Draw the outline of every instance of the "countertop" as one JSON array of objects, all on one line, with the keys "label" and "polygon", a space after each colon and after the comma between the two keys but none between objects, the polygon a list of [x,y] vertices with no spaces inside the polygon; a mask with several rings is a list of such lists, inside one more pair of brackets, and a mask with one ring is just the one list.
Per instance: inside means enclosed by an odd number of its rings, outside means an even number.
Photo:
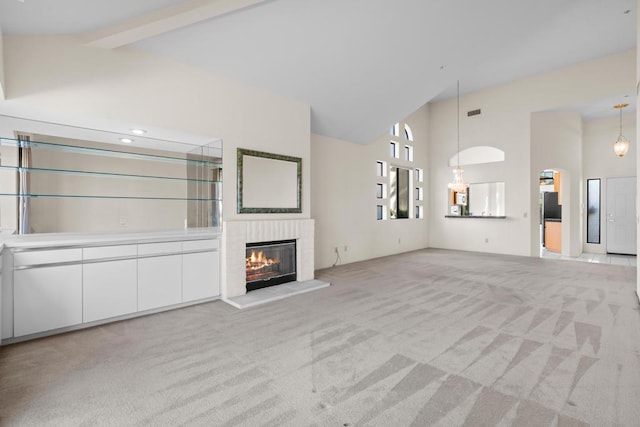
[{"label": "countertop", "polygon": [[49,233],[22,235],[6,235],[0,237],[0,252],[5,248],[41,248],[67,246],[102,246],[114,244],[127,244],[161,242],[219,238],[222,233],[221,228],[195,228],[189,229],[138,232],[116,233]]}]

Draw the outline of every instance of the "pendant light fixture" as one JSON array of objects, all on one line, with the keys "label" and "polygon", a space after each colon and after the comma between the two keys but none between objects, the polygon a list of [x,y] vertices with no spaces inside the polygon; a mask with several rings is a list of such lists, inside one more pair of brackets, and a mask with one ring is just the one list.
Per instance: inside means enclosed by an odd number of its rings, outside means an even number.
[{"label": "pendant light fixture", "polygon": [[457,82],[457,166],[453,170],[454,178],[453,182],[448,185],[449,189],[455,192],[465,192],[468,187],[468,184],[464,182],[463,170],[460,166],[460,98],[459,79]]},{"label": "pendant light fixture", "polygon": [[623,104],[619,104],[612,107],[619,110],[620,124],[620,128],[619,135],[617,140],[614,144],[614,152],[618,157],[622,157],[628,153],[629,147],[629,141],[622,133],[622,109],[628,106],[629,104],[625,103]]}]

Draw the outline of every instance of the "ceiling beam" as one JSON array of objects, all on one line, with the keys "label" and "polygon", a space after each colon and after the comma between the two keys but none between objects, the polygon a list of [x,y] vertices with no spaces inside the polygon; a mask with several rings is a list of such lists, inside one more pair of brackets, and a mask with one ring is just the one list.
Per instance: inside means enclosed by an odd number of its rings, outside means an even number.
[{"label": "ceiling beam", "polygon": [[87,45],[111,49],[127,45],[151,37],[199,22],[210,19],[261,3],[266,0],[190,0],[111,26],[87,33],[82,36]]}]

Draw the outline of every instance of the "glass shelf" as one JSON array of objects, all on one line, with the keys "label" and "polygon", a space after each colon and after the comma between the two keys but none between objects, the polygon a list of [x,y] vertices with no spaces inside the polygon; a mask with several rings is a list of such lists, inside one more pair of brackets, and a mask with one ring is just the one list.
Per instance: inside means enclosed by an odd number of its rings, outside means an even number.
[{"label": "glass shelf", "polygon": [[216,184],[222,183],[219,181],[185,178],[151,175],[131,174],[108,172],[86,171],[62,169],[42,168],[26,168],[14,166],[8,166],[0,165],[0,170],[11,170],[19,172],[23,171],[28,172],[58,173],[85,176],[98,176],[122,178],[134,178],[153,179],[174,180],[199,183]]},{"label": "glass shelf", "polygon": [[45,197],[58,198],[76,198],[99,199],[122,199],[145,200],[161,200],[184,201],[213,202],[211,201],[222,201],[222,199],[212,198],[204,198],[160,197],[132,196],[108,195],[84,195],[62,194],[47,194],[25,193],[0,193],[0,196],[35,198]]},{"label": "glass shelf", "polygon": [[92,147],[82,147],[48,142],[26,141],[4,138],[0,138],[0,145],[3,145],[26,148],[39,148],[78,154],[90,154],[105,157],[115,157],[125,159],[138,159],[178,163],[183,163],[201,165],[207,165],[215,167],[222,167],[221,154],[218,161],[193,159],[176,157],[165,155],[138,153],[134,152]]},{"label": "glass shelf", "polygon": [[162,149],[123,146],[92,141],[82,141],[36,134],[37,141],[26,141],[0,137],[0,228],[16,230],[16,234],[47,233],[69,233],[125,231],[172,230],[187,228],[219,228],[222,223],[222,142],[218,140],[205,146],[190,145],[185,153],[185,144],[175,143],[175,147],[165,144]]}]

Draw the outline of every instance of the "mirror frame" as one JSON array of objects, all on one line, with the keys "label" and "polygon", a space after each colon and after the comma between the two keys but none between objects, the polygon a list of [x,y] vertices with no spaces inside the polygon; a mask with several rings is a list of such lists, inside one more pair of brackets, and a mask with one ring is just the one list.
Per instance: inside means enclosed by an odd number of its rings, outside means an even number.
[{"label": "mirror frame", "polygon": [[[246,213],[302,213],[302,158],[239,148],[237,150],[237,213],[241,214]],[[275,160],[292,162],[296,164],[296,178],[297,182],[296,189],[296,207],[247,207],[243,205],[243,187],[245,183],[245,179],[243,171],[245,156],[249,156]]]}]

